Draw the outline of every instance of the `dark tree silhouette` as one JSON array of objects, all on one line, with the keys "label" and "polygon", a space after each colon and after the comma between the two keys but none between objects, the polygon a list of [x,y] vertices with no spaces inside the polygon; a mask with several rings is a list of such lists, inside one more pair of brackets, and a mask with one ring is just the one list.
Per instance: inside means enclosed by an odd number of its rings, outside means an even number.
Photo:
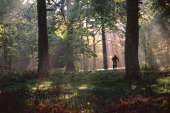
[{"label": "dark tree silhouette", "polygon": [[128,79],[131,83],[131,81],[140,80],[140,69],[138,55],[139,36],[139,5],[139,1],[137,0],[127,0],[127,21],[126,32],[125,49],[125,58],[126,74],[126,79]]},{"label": "dark tree silhouette", "polygon": [[102,29],[101,27],[102,31],[102,41],[103,55],[103,63],[104,69],[108,69],[108,63],[107,56],[107,52],[106,39],[105,27],[103,17],[101,17],[101,23]]},{"label": "dark tree silhouette", "polygon": [[108,28],[110,28],[108,29],[113,28],[114,21],[113,23],[114,15],[113,13],[114,9],[114,1],[112,0],[92,0],[92,4],[91,4],[94,9],[95,13],[94,13],[96,21],[100,21],[96,23],[99,23],[101,27],[102,39],[103,59],[103,67],[104,69],[108,69],[108,60],[107,56],[108,58],[107,53],[108,55],[107,50],[107,44],[106,29]]},{"label": "dark tree silhouette", "polygon": [[46,16],[47,18],[46,5],[46,0],[37,0],[37,4],[38,20],[38,36],[39,34],[38,38],[39,36],[38,41],[38,59],[39,57],[38,62],[38,73],[41,74],[39,75],[44,74],[48,72],[48,60],[49,62],[48,57],[48,42],[47,27],[47,20]]}]

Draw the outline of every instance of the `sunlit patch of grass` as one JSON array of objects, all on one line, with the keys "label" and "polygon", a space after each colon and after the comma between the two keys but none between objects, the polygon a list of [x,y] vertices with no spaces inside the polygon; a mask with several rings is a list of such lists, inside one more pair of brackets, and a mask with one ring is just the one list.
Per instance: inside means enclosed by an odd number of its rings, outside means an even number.
[{"label": "sunlit patch of grass", "polygon": [[74,91],[70,92],[66,92],[59,96],[59,99],[62,100],[68,100],[72,98],[77,97],[78,93],[77,91]]},{"label": "sunlit patch of grass", "polygon": [[152,85],[154,91],[159,94],[168,93],[170,93],[170,77],[165,77],[157,80],[157,84]]},{"label": "sunlit patch of grass", "polygon": [[92,89],[94,87],[92,85],[88,84],[83,84],[79,86],[78,89],[81,90],[85,90]]},{"label": "sunlit patch of grass", "polygon": [[74,87],[69,83],[65,84],[60,85],[60,88],[64,90],[74,89]]},{"label": "sunlit patch of grass", "polygon": [[77,88],[80,90],[84,90],[88,89],[88,85],[87,84],[83,84]]},{"label": "sunlit patch of grass", "polygon": [[115,2],[119,3],[124,2],[126,1],[124,0],[115,0]]},{"label": "sunlit patch of grass", "polygon": [[168,88],[166,88],[162,86],[159,86],[155,87],[154,91],[159,94],[161,94],[170,93],[170,89]]},{"label": "sunlit patch of grass", "polygon": [[161,68],[160,66],[160,71],[165,72],[170,71],[170,66],[162,66]]},{"label": "sunlit patch of grass", "polygon": [[41,91],[45,91],[51,88],[52,88],[52,81],[45,81],[38,83],[30,89],[33,91],[38,91],[36,90]]},{"label": "sunlit patch of grass", "polygon": [[160,84],[169,84],[170,86],[170,77],[165,77],[158,80],[159,85]]}]

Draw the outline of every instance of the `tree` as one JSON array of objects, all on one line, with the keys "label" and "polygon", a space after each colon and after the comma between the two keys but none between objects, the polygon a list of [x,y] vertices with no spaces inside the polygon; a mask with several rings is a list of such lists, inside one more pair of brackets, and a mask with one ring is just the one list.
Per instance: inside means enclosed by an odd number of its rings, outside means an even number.
[{"label": "tree", "polygon": [[15,5],[13,5],[17,3],[14,3],[19,1],[11,0],[1,0],[0,9],[0,21],[4,20],[4,15],[5,15],[13,9]]},{"label": "tree", "polygon": [[[72,1],[73,2],[63,0],[60,1],[55,3],[60,5],[56,7],[55,12],[58,12],[54,14],[56,14],[54,26],[53,33],[58,41],[62,46],[63,52],[58,54],[60,54],[60,62],[65,68],[67,72],[72,72],[76,71],[77,66],[76,65],[76,61],[79,60],[80,54],[82,54],[85,50],[85,44],[81,42],[80,34],[84,31],[82,27],[80,27],[81,22],[82,22],[79,17],[80,17],[80,1],[78,0]],[[66,7],[65,11],[63,8],[63,7]],[[74,5],[71,4],[74,2]],[[61,10],[62,8],[63,10]]]},{"label": "tree", "polygon": [[101,24],[102,28],[101,26],[102,32],[102,40],[103,54],[103,61],[104,69],[107,69],[108,67],[107,53],[107,47],[106,38],[106,34],[104,22],[103,17],[101,17]]},{"label": "tree", "polygon": [[140,75],[140,69],[138,57],[138,53],[139,37],[139,6],[139,1],[137,0],[127,0],[127,19],[126,32],[125,49],[125,59],[126,75],[126,79],[127,79],[131,82],[136,80],[140,80],[141,76]]},{"label": "tree", "polygon": [[92,6],[94,9],[94,17],[97,22],[97,20],[99,21],[99,25],[101,26],[102,39],[103,55],[103,63],[104,69],[107,69],[108,67],[107,50],[106,35],[106,28],[112,28],[113,26],[114,14],[113,10],[114,12],[114,2],[111,0],[92,0]]},{"label": "tree", "polygon": [[158,12],[157,13],[163,17],[170,18],[170,1],[168,0],[152,0],[152,4],[154,9],[156,9],[154,10]]},{"label": "tree", "polygon": [[49,62],[48,57],[48,42],[47,27],[47,20],[46,16],[47,18],[46,5],[46,0],[37,0],[37,4],[38,20],[38,36],[39,34],[38,39],[38,59],[39,57],[38,62],[38,71],[39,75],[44,74],[48,72],[48,60]]},{"label": "tree", "polygon": [[[1,50],[0,56],[1,60],[0,64],[2,65],[6,65],[9,71],[16,71],[19,69],[20,71],[32,70],[36,68],[37,60],[36,61],[37,57],[37,26],[35,26],[36,21],[36,5],[34,4],[27,4],[27,8],[23,5],[19,6],[21,7],[14,7],[14,3],[7,4],[12,6],[8,6],[9,10],[12,12],[9,16],[7,15],[9,11],[3,13],[3,15],[1,14],[4,18],[7,18],[4,20],[2,20],[2,22],[0,25],[0,26],[4,26],[4,33],[0,33],[0,52]],[[18,14],[18,8],[20,8],[20,12]],[[13,21],[6,21],[10,19]],[[16,6],[16,2],[15,5]]]}]

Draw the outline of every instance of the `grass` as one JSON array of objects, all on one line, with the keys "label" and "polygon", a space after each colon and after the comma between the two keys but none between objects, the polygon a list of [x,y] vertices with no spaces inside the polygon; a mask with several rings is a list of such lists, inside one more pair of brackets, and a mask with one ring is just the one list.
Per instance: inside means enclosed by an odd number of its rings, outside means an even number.
[{"label": "grass", "polygon": [[[124,78],[124,72],[101,71],[98,72],[64,73],[54,73],[41,80],[37,80],[35,73],[17,74],[13,74],[1,76],[0,81],[1,82],[0,87],[1,92],[13,92],[21,90],[27,91],[28,95],[28,100],[31,99],[35,102],[35,101],[44,102],[55,99],[64,101],[64,102],[68,107],[76,109],[81,109],[83,105],[83,107],[90,110],[90,106],[94,108],[101,108],[103,106],[115,103],[121,99],[125,99],[129,97],[136,96],[144,96],[146,97],[151,96],[166,95],[170,93],[170,78],[167,73],[162,73],[146,72],[142,75],[143,80],[139,85],[129,86],[128,82]],[[93,112],[88,112],[91,113]]]},{"label": "grass", "polygon": [[[0,78],[0,89],[3,90],[10,90],[27,89],[31,90],[40,89],[46,90],[51,89],[57,87],[65,88],[82,89],[82,87],[86,87],[87,88],[83,88],[87,90],[94,90],[99,89],[114,91],[122,93],[127,91],[129,87],[130,88],[127,81],[125,80],[124,79],[124,73],[122,72],[102,71],[98,71],[100,72],[88,72],[82,73],[84,72],[78,73],[55,73],[51,75],[48,75],[45,79],[36,81],[38,80],[35,73],[17,74],[13,74],[2,76]],[[148,87],[152,87],[156,94],[157,93],[169,93],[170,81],[170,77],[168,77],[166,72],[165,75],[158,73],[152,73],[154,72],[148,73],[148,72],[143,74],[143,80],[139,87],[143,88],[141,89],[145,89]],[[166,92],[155,91],[155,89],[158,89],[160,88],[164,88],[163,89],[168,91]],[[133,91],[135,92],[137,89]]]}]

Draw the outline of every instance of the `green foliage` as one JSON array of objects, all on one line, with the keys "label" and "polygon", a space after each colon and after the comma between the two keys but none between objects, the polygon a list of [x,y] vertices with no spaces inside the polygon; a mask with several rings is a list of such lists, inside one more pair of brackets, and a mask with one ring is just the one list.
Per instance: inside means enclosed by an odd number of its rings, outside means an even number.
[{"label": "green foliage", "polygon": [[76,53],[79,46],[80,46],[78,42],[79,39],[77,35],[76,37],[76,33],[74,29],[72,24],[68,25],[68,27],[64,36],[64,44],[65,50],[64,48],[65,53],[63,57],[64,57],[63,60],[64,61],[66,65],[73,62],[77,59],[77,53]]},{"label": "green foliage", "polygon": [[170,93],[170,77],[164,77],[162,78],[161,78],[157,80],[157,84],[152,85],[154,91],[158,93],[159,94],[166,94]]},{"label": "green foliage", "polygon": [[62,53],[59,60],[61,61],[59,62],[65,65],[65,66],[68,64],[75,64],[78,60],[79,62],[81,54],[87,55],[88,57],[93,56],[95,55],[88,45],[84,40],[84,38],[85,38],[92,35],[92,33],[87,26],[84,26],[87,15],[83,12],[87,9],[83,9],[84,6],[85,8],[87,4],[81,1],[77,0],[78,1],[74,1],[74,5],[66,6],[69,9],[66,11],[67,16],[65,18],[61,15],[58,15],[54,16],[50,15],[48,16],[54,18],[50,20],[51,24],[53,24],[51,27],[50,36],[52,36],[57,39],[59,44],[62,46],[64,53]]},{"label": "green foliage", "polygon": [[157,10],[159,15],[162,15],[164,18],[164,16],[169,18],[170,16],[170,11],[169,13],[170,7],[170,1],[168,0],[153,0],[153,5],[154,9],[156,9]]},{"label": "green foliage", "polygon": [[113,1],[114,0],[105,0],[107,1],[99,0],[92,0],[92,5],[94,8],[94,9],[97,13],[98,14],[101,16],[106,17],[110,15],[111,13],[112,15],[113,9],[113,4],[114,6]]},{"label": "green foliage", "polygon": [[[9,22],[4,21],[4,23],[0,24],[3,26],[4,30],[2,28],[1,31],[0,41],[1,49],[0,47],[1,53],[1,60],[5,60],[5,58],[7,63],[8,61],[8,65],[11,65],[16,64],[22,60],[23,59],[25,59],[25,61],[33,60],[31,59],[36,59],[37,53],[37,26],[35,26],[36,22],[36,12],[35,14],[36,9],[35,4],[30,5],[32,6],[24,7],[23,10],[19,13],[21,14],[14,15],[20,18],[13,17],[14,21],[7,23]],[[14,69],[18,69],[17,65]],[[15,2],[15,6],[17,3],[18,2]],[[4,54],[3,52],[5,52],[5,56]],[[25,69],[22,71],[26,70],[28,69]],[[3,35],[2,33],[3,31]],[[7,65],[6,63],[5,65]],[[23,68],[25,68],[24,66]],[[12,67],[13,69],[13,66]]]},{"label": "green foliage", "polygon": [[0,24],[0,47],[4,46],[3,45],[2,43],[4,39],[5,30],[5,26],[2,24]]},{"label": "green foliage", "polygon": [[[115,12],[113,11],[115,11],[114,7],[115,9],[115,4],[113,0],[104,0],[106,1],[100,0],[92,0],[91,2],[91,6],[93,10],[92,14],[96,22],[98,22],[100,26],[103,22],[106,26],[107,27],[111,29],[113,29],[114,25],[115,21],[114,23],[115,17]],[[102,22],[101,24],[101,20],[102,18]]]},{"label": "green foliage", "polygon": [[0,22],[2,22],[4,18],[5,14],[6,16],[11,10],[12,12],[12,9],[16,8],[14,7],[20,4],[20,1],[18,0],[0,0],[0,4],[1,2],[0,7]]},{"label": "green foliage", "polygon": [[26,72],[22,73],[22,72],[20,73],[15,73],[1,74],[0,79],[1,84],[0,85],[0,90],[3,91],[17,91],[23,89],[28,90],[29,88],[30,87],[36,83],[36,81],[37,77],[35,72]]}]

